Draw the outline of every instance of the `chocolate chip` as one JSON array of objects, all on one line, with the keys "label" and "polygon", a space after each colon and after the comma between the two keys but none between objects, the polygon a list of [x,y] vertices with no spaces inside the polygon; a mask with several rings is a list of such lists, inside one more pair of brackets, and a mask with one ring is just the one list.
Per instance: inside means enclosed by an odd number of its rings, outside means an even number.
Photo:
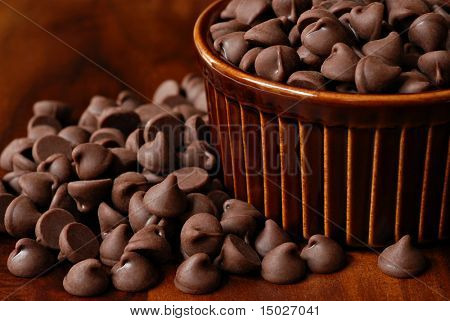
[{"label": "chocolate chip", "polygon": [[259,269],[261,265],[260,259],[257,253],[248,244],[238,237],[234,235],[228,235],[225,239],[219,256],[216,258],[215,263],[223,270],[230,273],[237,274],[247,274],[255,271]]},{"label": "chocolate chip", "polygon": [[12,162],[12,158],[16,153],[23,154],[29,152],[32,148],[34,144],[33,140],[29,138],[18,138],[9,143],[3,150],[0,156],[0,164],[1,168],[7,171],[13,171]]},{"label": "chocolate chip", "polygon": [[169,243],[165,237],[165,233],[162,227],[158,226],[159,225],[150,224],[141,229],[133,235],[128,244],[125,248],[125,252],[136,252],[141,255],[152,260],[154,262],[162,264],[168,261],[171,257],[171,247]]},{"label": "chocolate chip", "polygon": [[329,79],[346,82],[354,82],[356,66],[359,60],[359,58],[355,53],[352,48],[343,43],[336,43],[333,47],[330,56],[326,59],[322,65],[321,70],[322,74]]},{"label": "chocolate chip", "polygon": [[43,208],[48,207],[53,197],[54,193],[59,186],[58,179],[56,176],[49,173],[39,172],[34,172],[25,174],[19,178],[19,185],[21,189],[23,195],[27,196],[39,207]]},{"label": "chocolate chip", "polygon": [[333,14],[326,10],[319,8],[313,8],[302,13],[299,17],[297,24],[300,34],[301,34],[306,27],[322,18],[327,17],[331,19],[336,19],[336,18]]},{"label": "chocolate chip", "polygon": [[288,35],[289,41],[291,46],[297,48],[301,46],[301,36],[298,28],[297,25],[294,25]]},{"label": "chocolate chip", "polygon": [[227,34],[235,32],[243,31],[247,31],[250,27],[247,25],[243,24],[236,20],[228,20],[230,21],[220,22],[215,24],[210,27],[210,31],[212,38],[214,41],[218,38]]},{"label": "chocolate chip", "polygon": [[190,73],[184,76],[181,83],[181,86],[189,100],[193,100],[199,93],[201,91],[201,87],[203,84],[203,77],[195,73]]},{"label": "chocolate chip", "polygon": [[181,291],[185,293],[198,295],[201,294],[206,294],[215,291],[220,286],[221,280],[221,273],[212,263],[208,255],[204,253],[197,253],[186,260],[178,267],[174,282],[176,287]]},{"label": "chocolate chip", "polygon": [[106,148],[100,145],[93,143],[84,143],[86,144],[81,144],[74,148],[72,153],[72,157],[74,161],[77,174],[80,179],[84,180],[88,180],[97,178],[103,176],[109,168],[112,163],[113,157],[112,153]]},{"label": "chocolate chip", "polygon": [[412,23],[409,29],[408,34],[409,40],[417,45],[422,48],[425,52],[429,52],[444,49],[448,33],[448,28],[446,20],[440,15],[436,13],[429,13],[420,16]]},{"label": "chocolate chip", "polygon": [[360,1],[348,0],[342,0],[334,3],[327,9],[336,16],[339,17],[346,13],[349,13],[354,7],[358,6],[358,5]]},{"label": "chocolate chip", "polygon": [[164,133],[166,138],[170,145],[175,148],[179,148],[183,144],[184,123],[181,114],[177,114],[173,113],[170,114],[162,113],[149,120],[145,126],[144,131],[144,138],[145,142],[149,142],[154,140],[158,132],[161,131]]},{"label": "chocolate chip", "polygon": [[410,235],[405,235],[396,243],[388,247],[382,252],[378,258],[378,266],[382,271],[383,273],[396,278],[412,278],[423,272],[427,266],[427,261],[423,254],[417,249],[413,247]]},{"label": "chocolate chip", "polygon": [[137,154],[137,159],[140,165],[154,173],[165,173],[170,172],[173,168],[175,164],[173,164],[173,152],[171,151],[170,138],[162,131],[158,131],[153,141],[148,142],[141,146]]},{"label": "chocolate chip", "polygon": [[217,162],[215,154],[213,152],[211,146],[207,142],[198,140],[193,142],[189,145],[183,153],[179,154],[180,161],[183,167],[198,167],[203,169],[209,171],[213,170],[216,166]]},{"label": "chocolate chip", "polygon": [[98,127],[98,122],[97,117],[87,110],[81,115],[81,116],[78,123],[78,126],[84,129],[90,133],[94,132]]},{"label": "chocolate chip", "polygon": [[77,209],[82,213],[86,213],[96,209],[97,207],[103,200],[108,199],[111,192],[112,184],[112,179],[102,179],[98,180],[79,181],[68,183],[68,192],[70,196],[74,199],[77,205]]},{"label": "chocolate chip", "polygon": [[185,194],[181,190],[178,184],[178,180],[176,175],[171,174],[162,182],[150,188],[146,193],[144,197],[144,203],[149,212],[154,215],[161,217],[177,217],[184,213],[187,206],[187,200]]},{"label": "chocolate chip", "polygon": [[180,95],[181,93],[181,89],[177,81],[169,79],[162,82],[155,91],[153,96],[153,100],[152,100],[154,104],[162,104],[167,97]]},{"label": "chocolate chip", "polygon": [[236,9],[239,4],[242,1],[240,0],[231,0],[227,5],[224,10],[221,11],[220,16],[223,19],[231,19],[235,18],[236,14]]},{"label": "chocolate chip", "polygon": [[326,80],[321,73],[314,71],[297,71],[290,76],[287,82],[290,85],[296,87],[314,90],[326,90]]},{"label": "chocolate chip", "polygon": [[110,279],[106,270],[102,265],[100,261],[96,259],[90,258],[77,263],[68,272],[63,281],[64,289],[69,293],[76,296],[84,297],[100,295],[108,289],[110,283]]},{"label": "chocolate chip", "polygon": [[57,135],[61,137],[68,141],[72,144],[72,148],[80,144],[87,143],[89,140],[91,134],[86,130],[81,127],[77,126],[68,126],[61,130]]},{"label": "chocolate chip", "polygon": [[37,167],[36,163],[32,160],[20,153],[17,153],[13,155],[12,160],[13,171],[20,172],[32,172],[36,171]]},{"label": "chocolate chip", "polygon": [[102,202],[98,208],[98,221],[100,226],[101,236],[103,239],[114,229],[121,224],[125,224],[128,222],[127,218],[123,216],[118,212],[112,208],[106,203]]},{"label": "chocolate chip", "polygon": [[197,253],[207,253],[211,258],[218,254],[222,245],[224,236],[219,220],[213,215],[205,213],[198,213],[189,218],[183,226],[180,236],[181,248],[182,253],[187,257],[189,257]]},{"label": "chocolate chip", "polygon": [[100,246],[99,252],[100,254],[100,259],[103,264],[107,266],[114,266],[120,259],[129,240],[131,236],[131,230],[127,224],[120,224],[109,233],[106,236]]},{"label": "chocolate chip", "polygon": [[237,6],[235,10],[236,20],[242,23],[247,25],[251,25],[260,21],[265,16],[270,13],[271,9],[269,3],[265,0],[241,0]]},{"label": "chocolate chip", "polygon": [[345,43],[349,43],[348,34],[344,28],[336,18],[332,19],[333,18],[323,17],[305,28],[301,35],[302,43],[305,47],[315,55],[324,56],[328,56],[331,52],[332,48],[335,44],[340,42]]},{"label": "chocolate chip", "polygon": [[125,140],[124,136],[121,131],[115,128],[101,128],[92,133],[92,134],[90,138],[90,142],[92,143],[96,143],[100,144],[105,141],[109,141],[108,145],[117,145],[113,147],[121,147],[125,146]]},{"label": "chocolate chip", "polygon": [[137,158],[137,154],[129,149],[123,148],[111,148],[110,151],[112,153],[113,157],[112,163],[109,169],[109,173],[114,177],[122,174],[126,172],[136,171],[138,167]]},{"label": "chocolate chip", "polygon": [[249,48],[249,43],[244,39],[245,32],[235,32],[224,35],[218,38],[214,41],[214,48],[228,61],[232,64],[238,66],[242,58]]},{"label": "chocolate chip", "polygon": [[427,53],[421,56],[418,61],[418,66],[421,71],[431,80],[434,85],[438,87],[442,87],[447,86],[450,82],[450,52],[443,50],[441,51],[435,51]]},{"label": "chocolate chip", "polygon": [[73,222],[75,223],[70,223],[64,226],[59,236],[59,244],[60,252],[58,258],[60,260],[66,259],[74,264],[89,258],[94,258],[98,255],[99,249],[99,243],[94,233],[86,226],[80,223]]},{"label": "chocolate chip", "polygon": [[63,102],[52,100],[44,100],[36,102],[33,106],[33,111],[34,115],[43,115],[52,117],[56,119],[61,123],[66,124],[70,121],[71,111],[71,107],[67,104]]},{"label": "chocolate chip", "polygon": [[418,60],[422,53],[421,49],[411,43],[405,43],[403,46],[403,55],[402,64],[404,68],[409,69],[415,69],[417,66]]},{"label": "chocolate chip", "polygon": [[49,271],[56,262],[55,256],[47,249],[32,239],[24,238],[18,240],[14,249],[9,256],[7,262],[7,267],[10,273],[18,277],[28,278],[32,278],[40,276]]},{"label": "chocolate chip", "polygon": [[32,138],[30,139],[36,140],[40,138],[45,136],[54,135],[58,134],[58,130],[57,130],[53,127],[52,127],[45,125],[40,125],[32,127],[28,131],[28,133],[27,137]]},{"label": "chocolate chip", "polygon": [[273,10],[278,17],[284,17],[288,18],[292,22],[296,23],[299,17],[299,14],[306,10],[311,4],[311,0],[272,0],[272,6]]},{"label": "chocolate chip", "polygon": [[68,194],[68,184],[66,183],[59,186],[54,195],[49,208],[51,209],[56,208],[64,209],[69,212],[75,215],[79,214],[77,208],[76,204],[72,197]]},{"label": "chocolate chip", "polygon": [[56,135],[61,130],[61,126],[60,122],[56,119],[50,116],[42,115],[36,115],[31,118],[28,123],[27,128],[28,133],[28,137],[32,138],[33,135],[30,135],[34,127],[41,127],[41,126],[53,128]]},{"label": "chocolate chip", "polygon": [[178,105],[173,108],[173,112],[181,114],[184,120],[186,120],[195,115],[202,115],[193,105],[189,104],[180,104],[182,105]]},{"label": "chocolate chip", "polygon": [[141,191],[147,191],[149,187],[149,183],[143,175],[135,172],[128,172],[121,175],[114,180],[111,196],[112,202],[115,208],[125,214],[128,210],[129,204],[131,198],[136,192]]},{"label": "chocolate chip", "polygon": [[188,219],[196,214],[203,213],[207,213],[213,215],[217,217],[218,215],[217,210],[213,202],[206,195],[199,193],[192,193],[187,195],[188,205],[187,210],[180,219],[182,222],[186,222]]},{"label": "chocolate chip", "polygon": [[393,66],[387,63],[381,58],[373,56],[366,56],[359,61],[355,73],[355,81],[358,91],[362,93],[377,93],[382,92],[390,87],[398,78],[401,72],[401,68],[397,66]]},{"label": "chocolate chip", "polygon": [[304,46],[300,46],[297,51],[297,53],[302,63],[314,69],[319,68],[322,63],[324,59],[321,57],[312,53],[309,49]]},{"label": "chocolate chip", "polygon": [[187,104],[191,102],[185,97],[186,96],[180,94],[180,95],[169,96],[165,98],[163,102],[162,103],[163,106],[168,106],[166,107],[172,108],[178,105],[183,104]]},{"label": "chocolate chip", "polygon": [[284,32],[285,25],[281,19],[276,18],[264,22],[253,27],[245,33],[244,38],[247,41],[252,45],[257,46],[263,46],[265,47],[279,45],[290,45],[289,39],[285,31]]},{"label": "chocolate chip", "polygon": [[387,9],[388,13],[388,20],[389,24],[405,29],[415,18],[421,15],[429,12],[429,8],[425,2],[421,0],[397,1],[399,0],[386,0]]},{"label": "chocolate chip", "polygon": [[298,281],[305,277],[306,269],[305,261],[301,259],[299,251],[296,244],[291,242],[287,243],[284,243],[280,245],[268,252],[262,261],[261,268],[262,266],[261,275],[267,281],[277,284],[290,284]]},{"label": "chocolate chip", "polygon": [[295,71],[300,67],[300,59],[295,50],[287,46],[272,46],[261,51],[257,57],[255,63],[255,68],[257,75],[267,79],[280,82],[284,81]]},{"label": "chocolate chip", "polygon": [[135,233],[141,229],[148,224],[151,220],[156,217],[150,213],[145,206],[144,201],[145,192],[141,191],[137,191],[131,198],[129,204],[129,208],[128,213],[131,227]]},{"label": "chocolate chip", "polygon": [[137,93],[134,92],[129,90],[123,90],[118,94],[116,102],[118,106],[124,107],[128,108],[133,109],[139,106],[141,102],[141,100]]},{"label": "chocolate chip", "polygon": [[393,64],[399,64],[403,54],[403,46],[401,38],[397,32],[392,32],[384,38],[376,40],[371,41],[365,44],[362,48],[362,52],[366,55],[370,55],[380,57]]},{"label": "chocolate chip", "polygon": [[251,205],[245,202],[233,199],[225,201],[223,206],[224,210],[221,221],[222,228],[225,234],[233,234],[238,236],[249,242],[253,237],[261,224],[263,217],[263,215]]},{"label": "chocolate chip", "polygon": [[138,107],[135,111],[138,115],[140,119],[141,124],[146,124],[149,120],[158,115],[162,113],[172,113],[172,109],[170,106],[162,105],[157,105],[150,103],[148,104],[142,105]]},{"label": "chocolate chip", "polygon": [[97,95],[92,97],[88,106],[86,110],[87,111],[96,117],[99,117],[103,111],[111,107],[115,107],[116,106],[116,102],[115,102],[110,98],[105,97],[100,95]]},{"label": "chocolate chip", "polygon": [[59,237],[63,228],[68,224],[75,222],[75,220],[72,214],[63,209],[54,208],[49,210],[41,215],[35,226],[36,241],[42,245],[52,249],[59,249]]},{"label": "chocolate chip", "polygon": [[67,158],[71,159],[72,149],[72,144],[68,141],[61,137],[53,135],[48,135],[50,136],[45,136],[37,140],[34,144],[32,150],[32,154],[35,161],[39,163],[45,160],[50,156],[54,154],[64,154]]},{"label": "chocolate chip", "polygon": [[322,235],[315,235],[310,238],[306,247],[301,251],[301,258],[306,261],[309,269],[314,273],[332,273],[337,271],[345,265],[346,261],[346,257],[345,253],[339,244],[333,240]]},{"label": "chocolate chip", "polygon": [[8,187],[18,194],[22,193],[21,192],[21,188],[18,182],[21,176],[30,172],[26,171],[13,171],[15,172],[10,172],[4,175],[2,180],[8,185]]},{"label": "chocolate chip", "polygon": [[127,252],[121,257],[119,262],[111,269],[112,277],[112,281],[115,288],[122,291],[131,292],[136,292],[145,290],[156,285],[160,279],[160,273],[156,267],[148,260],[137,253]]},{"label": "chocolate chip", "polygon": [[41,162],[37,168],[37,172],[46,172],[51,174],[57,177],[59,183],[66,183],[72,178],[73,174],[73,169],[71,161],[63,154],[55,154],[48,157],[45,161]]},{"label": "chocolate chip", "polygon": [[178,180],[178,186],[180,190],[187,194],[187,193],[191,193],[200,191],[208,184],[209,180],[209,175],[204,169],[196,167],[185,167],[172,172],[173,175],[177,176]]},{"label": "chocolate chip", "polygon": [[11,202],[13,201],[15,197],[13,195],[9,194],[4,191],[3,190],[0,194],[0,232],[6,232],[5,223],[5,217],[6,211]]},{"label": "chocolate chip", "polygon": [[191,144],[193,141],[200,140],[205,140],[208,134],[209,129],[208,127],[202,119],[200,115],[195,115],[187,119],[185,123],[184,136],[184,144],[187,145]]},{"label": "chocolate chip", "polygon": [[380,38],[382,26],[384,10],[384,5],[378,2],[374,2],[369,4],[365,6],[358,6],[353,8],[350,13],[350,23],[353,28],[360,38],[371,41],[375,40]]},{"label": "chocolate chip", "polygon": [[98,126],[101,128],[115,128],[121,131],[123,135],[128,136],[132,132],[138,127],[140,123],[140,119],[138,115],[132,110],[128,108],[124,107],[117,107],[115,108],[109,108],[103,111],[100,116],[98,120]]},{"label": "chocolate chip", "polygon": [[288,234],[274,221],[269,219],[270,220],[266,220],[264,229],[260,232],[255,240],[255,248],[259,255],[263,257],[270,251],[276,247],[286,242],[290,242],[290,238]]},{"label": "chocolate chip", "polygon": [[143,133],[144,133],[143,129],[139,128],[138,128],[129,135],[126,141],[125,146],[127,149],[136,153],[143,144],[145,143]]},{"label": "chocolate chip", "polygon": [[207,194],[208,198],[213,202],[217,210],[217,214],[221,216],[221,215],[223,211],[223,206],[225,202],[231,198],[228,194],[221,190],[213,190]]},{"label": "chocolate chip", "polygon": [[401,85],[398,91],[400,93],[418,93],[427,91],[431,89],[431,84],[427,77],[423,74],[417,71],[406,72],[402,73],[399,77],[399,81]]}]

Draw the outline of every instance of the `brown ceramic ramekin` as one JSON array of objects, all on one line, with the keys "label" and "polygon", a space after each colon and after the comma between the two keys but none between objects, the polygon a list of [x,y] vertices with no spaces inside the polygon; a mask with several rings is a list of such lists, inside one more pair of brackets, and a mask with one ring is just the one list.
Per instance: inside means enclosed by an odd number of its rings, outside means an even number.
[{"label": "brown ceramic ramekin", "polygon": [[200,16],[195,26],[194,37],[206,83],[210,120],[214,128],[213,135],[220,153],[226,187],[233,191],[236,198],[247,200],[265,213],[266,217],[276,220],[294,236],[306,238],[321,232],[350,245],[384,246],[409,233],[421,243],[446,239],[450,236],[449,192],[450,159],[449,150],[450,115],[450,89],[419,94],[397,95],[371,95],[322,92],[300,89],[262,79],[241,71],[222,60],[213,48],[209,28],[218,18],[227,1],[218,1],[209,6]]}]

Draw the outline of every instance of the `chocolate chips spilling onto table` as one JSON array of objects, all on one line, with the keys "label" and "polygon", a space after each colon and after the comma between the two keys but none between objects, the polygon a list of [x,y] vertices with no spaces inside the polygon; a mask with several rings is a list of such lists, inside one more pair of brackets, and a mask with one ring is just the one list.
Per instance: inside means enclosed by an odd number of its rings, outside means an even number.
[{"label": "chocolate chips spilling onto table", "polygon": [[446,2],[439,3],[429,0],[400,1],[396,0],[274,0],[232,0],[221,13],[219,21],[209,28],[215,49],[225,60],[246,72],[255,74],[263,78],[301,88],[353,93],[416,93],[450,87],[450,5]]},{"label": "chocolate chips spilling onto table", "polygon": [[[155,92],[154,101],[163,105],[141,104],[138,97],[127,91],[120,92],[117,101],[95,95],[76,126],[70,123],[68,104],[51,101],[37,102],[34,107],[35,116],[31,119],[29,127],[50,126],[55,130],[43,131],[12,141],[0,155],[0,164],[7,172],[0,185],[0,232],[19,238],[8,259],[7,267],[12,274],[19,277],[38,277],[51,271],[62,260],[72,265],[63,281],[64,289],[75,296],[99,296],[111,287],[128,292],[143,291],[155,286],[164,279],[164,266],[184,260],[178,268],[174,282],[177,289],[190,294],[205,294],[218,289],[226,279],[225,274],[251,275],[260,274],[267,281],[278,284],[298,282],[306,277],[308,269],[314,273],[332,273],[345,266],[345,253],[336,242],[321,235],[313,236],[303,251],[275,220],[266,220],[261,212],[246,202],[230,198],[220,180],[214,176],[217,172],[217,154],[208,142],[209,130],[205,113],[203,80],[195,75],[187,75],[180,85],[174,80],[165,81]],[[385,263],[392,259],[412,273],[423,266],[410,268],[410,261],[416,262],[419,255],[403,243],[392,250],[388,248],[378,262],[385,273],[395,274]],[[140,119],[139,127],[124,126],[121,122],[135,123],[136,117]],[[268,10],[262,2],[255,10]],[[280,13],[287,10],[278,2]]]}]

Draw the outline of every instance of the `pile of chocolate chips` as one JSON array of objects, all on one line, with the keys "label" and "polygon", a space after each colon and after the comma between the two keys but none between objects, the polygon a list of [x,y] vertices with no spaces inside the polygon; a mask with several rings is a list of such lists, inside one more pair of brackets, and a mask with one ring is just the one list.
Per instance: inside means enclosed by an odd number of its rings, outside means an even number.
[{"label": "pile of chocolate chips", "polygon": [[[270,283],[283,284],[296,282],[304,278],[308,269],[314,273],[333,273],[346,264],[346,254],[336,242],[321,235],[314,235],[302,250],[276,222],[266,219],[258,210],[248,203],[230,198],[220,181],[214,177],[217,172],[217,156],[207,141],[209,129],[206,123],[204,87],[201,77],[187,75],[181,85],[170,79],[160,85],[153,97],[158,104],[142,104],[139,97],[128,91],[121,92],[116,101],[95,95],[76,125],[71,125],[71,109],[67,104],[55,101],[39,101],[34,106],[34,117],[28,122],[28,137],[14,139],[0,155],[0,166],[7,171],[0,184],[0,231],[19,239],[7,261],[8,270],[17,277],[34,278],[49,272],[61,262],[72,265],[63,281],[64,289],[75,296],[99,296],[110,288],[131,292],[147,290],[161,282],[168,263],[179,264],[174,285],[185,293],[202,294],[214,291],[223,284],[223,274],[259,274]],[[409,277],[423,271],[425,260],[407,238],[385,250],[379,260],[379,266],[386,273],[395,277]]]},{"label": "pile of chocolate chips", "polygon": [[272,220],[266,220],[260,212],[246,202],[231,199],[218,179],[213,177],[217,170],[217,156],[207,141],[209,131],[205,109],[205,91],[202,78],[188,74],[180,85],[171,79],[162,83],[155,92],[152,104],[142,104],[139,97],[128,91],[121,92],[116,100],[100,96],[94,96],[75,126],[71,121],[71,108],[66,103],[55,101],[39,101],[33,107],[34,115],[29,122],[27,137],[14,139],[0,154],[0,166],[7,172],[0,185],[0,231],[19,239],[7,262],[8,269],[15,276],[29,278],[40,277],[63,261],[72,265],[62,283],[66,291],[76,296],[94,296],[107,291],[111,284],[118,290],[134,292],[152,288],[162,280],[162,271],[167,263],[184,260],[177,270],[175,286],[185,293],[199,294],[211,292],[221,286],[223,273],[244,274],[261,272],[264,279],[274,283],[291,283],[304,278],[307,264],[313,272],[328,273],[338,270],[344,265],[345,255],[338,243],[321,236],[312,237],[310,245],[301,252],[286,233]]},{"label": "pile of chocolate chips", "polygon": [[439,89],[450,88],[450,4],[445,0],[300,0],[231,0],[220,15],[221,21],[211,26],[210,31],[216,49],[225,60],[245,71],[266,79],[302,88],[352,93],[416,93]]}]

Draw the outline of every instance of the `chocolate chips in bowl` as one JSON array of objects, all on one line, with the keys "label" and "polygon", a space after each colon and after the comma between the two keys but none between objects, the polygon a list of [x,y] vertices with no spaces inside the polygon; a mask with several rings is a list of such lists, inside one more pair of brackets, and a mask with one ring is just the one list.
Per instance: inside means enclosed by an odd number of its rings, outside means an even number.
[{"label": "chocolate chips in bowl", "polygon": [[[321,1],[299,0],[238,0],[230,2],[220,13],[220,20],[210,26],[210,34],[216,51],[228,62],[244,71],[274,82],[286,83],[295,87],[342,92],[377,93],[413,93],[450,88],[450,54],[448,44],[449,24],[449,8],[447,4],[439,5],[423,0],[409,2],[360,0],[333,0]],[[410,57],[413,51],[416,58]]]}]

